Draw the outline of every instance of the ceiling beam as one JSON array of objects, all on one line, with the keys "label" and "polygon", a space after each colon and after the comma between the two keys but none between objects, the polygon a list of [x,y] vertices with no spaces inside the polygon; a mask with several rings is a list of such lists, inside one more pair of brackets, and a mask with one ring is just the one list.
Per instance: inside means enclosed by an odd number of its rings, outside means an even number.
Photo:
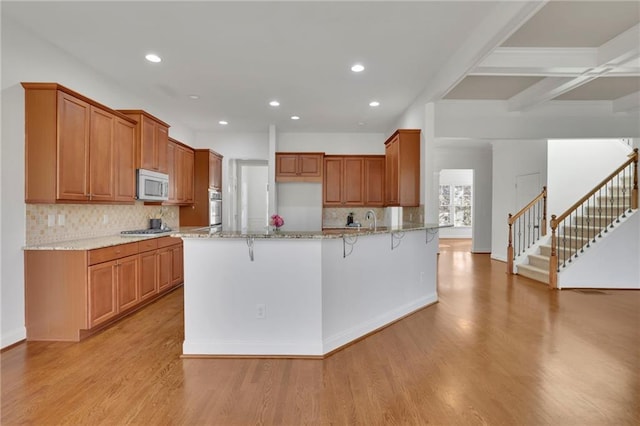
[{"label": "ceiling beam", "polygon": [[417,97],[409,108],[417,105],[440,100],[454,87],[476,66],[546,4],[550,0],[532,0],[520,2],[504,2],[494,8],[493,12],[478,25],[470,34],[466,41],[442,66],[434,76],[426,82],[425,90]]},{"label": "ceiling beam", "polygon": [[528,109],[557,97],[601,76],[610,75],[619,67],[640,57],[640,24],[637,24],[601,46],[591,53],[596,66],[588,67],[578,75],[571,77],[548,77],[529,87],[508,100],[508,110],[513,111],[522,111]]}]

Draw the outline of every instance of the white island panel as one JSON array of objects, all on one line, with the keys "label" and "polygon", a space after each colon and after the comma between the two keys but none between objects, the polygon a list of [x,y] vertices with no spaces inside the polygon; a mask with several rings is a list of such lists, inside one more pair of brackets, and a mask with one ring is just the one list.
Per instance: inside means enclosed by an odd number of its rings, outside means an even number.
[{"label": "white island panel", "polygon": [[[321,240],[255,239],[253,248],[254,260],[250,260],[247,239],[185,239],[184,249],[185,269],[185,340],[182,353],[194,355],[210,354],[241,355],[281,354],[290,355],[322,355],[321,292]],[[257,318],[258,305],[264,305],[265,318]]]},{"label": "white island panel", "polygon": [[[401,229],[303,231],[247,234],[232,232],[213,233],[197,230],[180,235],[184,241],[185,281],[185,339],[182,352],[186,356],[323,356],[363,336],[437,301],[437,227],[408,227]],[[264,317],[258,319],[260,308],[264,306]]]},{"label": "white island panel", "polygon": [[323,264],[322,272],[323,276],[323,351],[327,353],[419,309],[437,301],[436,279],[437,237],[427,244],[425,230],[412,232],[380,234],[359,237],[353,245],[346,244],[347,257],[343,257],[343,240],[325,240],[322,248]]}]

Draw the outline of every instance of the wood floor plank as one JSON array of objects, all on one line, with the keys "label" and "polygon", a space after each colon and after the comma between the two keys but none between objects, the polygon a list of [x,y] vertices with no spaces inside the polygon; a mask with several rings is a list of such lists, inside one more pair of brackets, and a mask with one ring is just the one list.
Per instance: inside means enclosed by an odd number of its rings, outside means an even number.
[{"label": "wood floor plank", "polygon": [[442,240],[438,264],[440,301],[324,359],[180,359],[183,338],[182,289],[177,290],[99,334],[79,343],[26,342],[1,353],[1,425],[99,425],[151,424],[156,425],[428,425],[640,425],[640,292],[607,290],[598,292],[554,291],[530,279],[504,274],[504,263],[493,261],[487,254],[471,254],[468,240]]}]

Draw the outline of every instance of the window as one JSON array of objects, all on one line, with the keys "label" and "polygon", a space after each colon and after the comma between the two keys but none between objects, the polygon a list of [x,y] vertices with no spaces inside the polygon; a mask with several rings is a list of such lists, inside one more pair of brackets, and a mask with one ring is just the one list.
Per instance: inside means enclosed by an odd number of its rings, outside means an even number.
[{"label": "window", "polygon": [[452,225],[455,227],[471,227],[471,198],[472,194],[471,185],[440,185],[439,196],[439,221],[440,225]]}]

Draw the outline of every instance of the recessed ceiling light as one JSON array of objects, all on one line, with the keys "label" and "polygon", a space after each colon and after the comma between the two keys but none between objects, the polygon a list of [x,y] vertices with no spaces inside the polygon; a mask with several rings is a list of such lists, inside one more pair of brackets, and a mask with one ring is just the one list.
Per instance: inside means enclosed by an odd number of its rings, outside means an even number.
[{"label": "recessed ceiling light", "polygon": [[273,100],[269,102],[269,105],[275,107],[280,106],[280,104],[277,100]]},{"label": "recessed ceiling light", "polygon": [[362,121],[361,121],[357,123],[359,127],[360,126],[364,126],[366,123]]},{"label": "recessed ceiling light", "polygon": [[294,115],[290,117],[292,118],[290,119],[294,120],[298,120],[301,118],[298,116]]},{"label": "recessed ceiling light", "polygon": [[369,106],[374,107],[378,107],[380,104],[380,102],[376,101],[371,101],[369,104]]},{"label": "recessed ceiling light", "polygon": [[351,68],[352,71],[356,73],[362,72],[365,68],[362,64],[354,64]]},{"label": "recessed ceiling light", "polygon": [[154,63],[158,63],[161,62],[162,59],[157,55],[152,53],[148,54],[144,57],[149,61]]},{"label": "recessed ceiling light", "polygon": [[199,99],[199,96],[197,95],[189,95],[189,98],[195,100]]},{"label": "recessed ceiling light", "polygon": [[228,122],[224,120],[220,120],[219,123],[221,125],[227,125],[228,123]]}]

